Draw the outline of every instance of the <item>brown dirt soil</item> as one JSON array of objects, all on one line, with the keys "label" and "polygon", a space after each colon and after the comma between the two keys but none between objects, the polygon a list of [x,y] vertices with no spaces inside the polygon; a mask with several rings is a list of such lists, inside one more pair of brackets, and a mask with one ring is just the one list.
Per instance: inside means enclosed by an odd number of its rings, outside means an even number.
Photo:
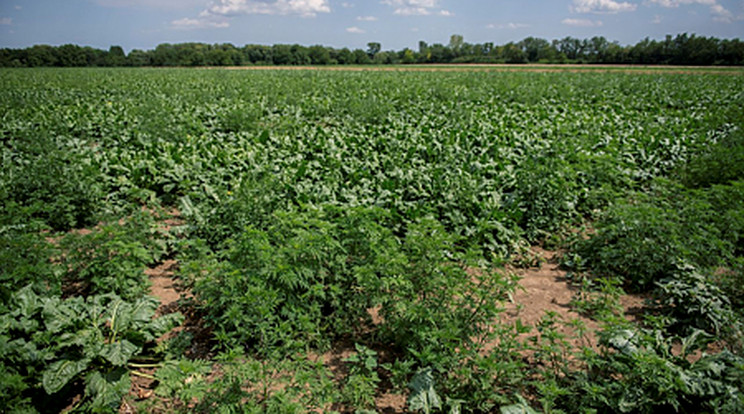
[{"label": "brown dirt soil", "polygon": [[[518,318],[524,325],[534,327],[548,311],[555,312],[560,320],[567,322],[576,319],[584,323],[589,331],[589,338],[594,346],[596,340],[591,333],[599,329],[597,322],[574,311],[570,304],[578,290],[569,284],[566,277],[567,271],[560,269],[558,262],[559,252],[546,250],[540,247],[532,246],[531,251],[538,259],[539,265],[523,269],[511,269],[520,277],[519,287],[513,295],[513,303],[508,305],[506,313],[501,319],[502,323],[513,324]],[[646,295],[624,295],[619,299],[627,318],[634,321],[643,312]],[[573,334],[568,328],[563,327],[561,332],[572,338]],[[568,341],[574,346],[581,345],[575,338]]]}]

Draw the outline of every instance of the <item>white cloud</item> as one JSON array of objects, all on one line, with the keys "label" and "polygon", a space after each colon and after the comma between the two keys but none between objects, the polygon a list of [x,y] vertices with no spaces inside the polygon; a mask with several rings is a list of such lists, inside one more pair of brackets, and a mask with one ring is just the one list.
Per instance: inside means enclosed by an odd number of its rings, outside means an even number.
[{"label": "white cloud", "polygon": [[354,5],[348,2],[345,2],[341,3],[341,5],[343,8],[350,8],[354,7]]},{"label": "white cloud", "polygon": [[92,0],[92,2],[101,6],[110,7],[142,7],[164,9],[183,9],[201,6],[205,5],[205,0]]},{"label": "white cloud", "polygon": [[660,15],[655,15],[654,18],[655,19],[651,22],[654,24],[660,24],[662,23],[662,19]]},{"label": "white cloud", "polygon": [[20,10],[23,8],[19,5],[15,5],[14,8],[16,10]]},{"label": "white cloud", "polygon": [[231,16],[249,14],[284,15],[299,15],[305,17],[313,17],[320,13],[329,13],[331,10],[327,0],[213,0],[209,5],[205,12],[212,15]]},{"label": "white cloud", "polygon": [[454,15],[450,11],[439,8],[439,0],[382,0],[381,4],[389,5],[394,8],[394,14],[404,16],[426,16],[435,14],[442,16],[450,16]]},{"label": "white cloud", "polygon": [[735,18],[733,13],[718,3],[718,0],[649,0],[649,4],[657,4],[663,7],[670,8],[676,8],[682,5],[691,5],[696,4],[709,6],[711,15],[712,15],[714,21],[724,23],[731,23],[736,20],[741,20],[741,18]]},{"label": "white cloud", "polygon": [[509,22],[511,23],[501,24],[490,24],[486,26],[489,29],[506,29],[513,30],[532,27],[530,26],[532,25],[521,23],[517,23]]},{"label": "white cloud", "polygon": [[710,10],[714,21],[725,23],[730,23],[734,21],[734,17],[733,13],[725,8],[719,4],[715,4],[710,6]]},{"label": "white cloud", "polygon": [[699,4],[706,5],[712,5],[717,3],[717,0],[649,0],[650,3],[659,5],[668,8],[679,7],[679,5]]},{"label": "white cloud", "polygon": [[2,17],[4,18],[0,18],[0,25],[12,25],[12,18],[6,17]]},{"label": "white cloud", "polygon": [[364,30],[358,27],[354,26],[346,28],[346,32],[351,33],[358,34],[362,34],[366,33]]},{"label": "white cloud", "polygon": [[371,22],[379,20],[374,16],[359,16],[355,19],[358,21],[362,21]]},{"label": "white cloud", "polygon": [[594,21],[586,19],[579,19],[565,18],[561,23],[565,25],[573,26],[578,27],[599,27],[603,25],[602,21],[598,20]]},{"label": "white cloud", "polygon": [[212,21],[205,19],[196,19],[182,18],[184,19],[175,20],[171,22],[171,26],[177,29],[182,29],[186,30],[193,29],[216,28],[225,28],[229,27],[229,23],[225,21]]},{"label": "white cloud", "polygon": [[619,2],[612,0],[574,0],[570,10],[575,13],[586,13],[609,14],[613,14],[621,12],[628,12],[635,11],[638,5],[627,2]]}]

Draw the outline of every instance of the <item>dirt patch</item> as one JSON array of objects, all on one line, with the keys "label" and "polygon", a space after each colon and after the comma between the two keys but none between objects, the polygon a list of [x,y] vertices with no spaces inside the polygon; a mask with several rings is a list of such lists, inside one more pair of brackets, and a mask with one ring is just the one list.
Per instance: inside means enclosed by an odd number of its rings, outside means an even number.
[{"label": "dirt patch", "polygon": [[[561,269],[558,260],[559,252],[547,250],[533,245],[531,252],[537,259],[537,265],[522,269],[512,269],[520,278],[519,287],[512,297],[513,303],[508,304],[505,312],[499,322],[510,325],[520,320],[523,325],[534,328],[548,312],[554,312],[559,321],[567,322],[575,320],[581,323],[586,328],[585,337],[579,337],[574,329],[567,326],[559,326],[558,331],[564,335],[571,346],[577,348],[583,345],[588,345],[584,341],[588,340],[588,344],[597,347],[596,332],[601,328],[598,322],[575,311],[570,303],[579,290],[570,284],[567,278],[567,272]],[[626,295],[619,297],[626,318],[635,321],[641,318],[646,309],[645,304],[648,295]],[[534,330],[524,335],[522,339],[535,335]]]}]

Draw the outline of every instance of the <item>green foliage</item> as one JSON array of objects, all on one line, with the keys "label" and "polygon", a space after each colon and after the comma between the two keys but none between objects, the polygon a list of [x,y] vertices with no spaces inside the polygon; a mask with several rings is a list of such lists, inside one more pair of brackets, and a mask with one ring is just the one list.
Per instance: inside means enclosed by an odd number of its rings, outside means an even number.
[{"label": "green foliage", "polygon": [[691,159],[678,174],[685,185],[694,188],[708,187],[717,184],[727,184],[732,181],[741,180],[744,175],[744,131],[739,127],[731,125],[726,129],[717,134],[718,141],[703,150],[701,154]]},{"label": "green foliage", "polygon": [[[654,283],[674,273],[677,269],[679,261],[686,261],[700,267],[713,267],[727,264],[736,254],[737,245],[741,242],[739,234],[741,207],[738,188],[740,184],[734,183],[724,190],[720,187],[700,192],[685,190],[667,183],[660,183],[651,195],[635,194],[633,202],[623,202],[611,207],[595,225],[597,233],[587,240],[579,242],[575,250],[595,274],[622,277],[633,290],[644,290],[652,287]],[[715,199],[725,194],[725,200],[735,203],[725,205]]]},{"label": "green foliage", "polygon": [[713,355],[704,354],[698,359],[687,360],[689,356],[710,342],[710,337],[697,330],[688,336],[680,338],[681,353],[673,352],[673,345],[678,339],[664,335],[662,331],[653,329],[641,330],[616,327],[601,334],[602,353],[585,353],[583,360],[587,365],[585,370],[575,371],[564,383],[570,385],[559,402],[571,412],[590,409],[607,412],[657,412],[662,409],[678,412],[736,412],[744,408],[744,395],[741,391],[742,382],[742,358],[726,351]]},{"label": "green foliage", "polygon": [[153,263],[160,258],[165,247],[158,238],[150,213],[136,213],[120,222],[101,224],[89,232],[72,232],[64,236],[60,241],[60,247],[63,252],[62,263],[67,269],[65,283],[75,289],[72,293],[85,295],[112,292],[127,300],[135,300],[148,292],[148,279],[144,271],[146,266]]},{"label": "green foliage", "polygon": [[[740,406],[741,366],[735,341],[726,342],[732,354],[700,355],[709,341],[723,342],[741,303],[741,255],[744,250],[744,187],[724,155],[739,149],[742,78],[735,76],[652,74],[625,76],[597,73],[378,72],[142,70],[0,71],[0,103],[3,170],[0,174],[2,289],[0,350],[3,373],[0,394],[15,407],[48,410],[63,404],[63,397],[50,402],[44,387],[61,397],[77,390],[86,396],[80,408],[106,410],[125,391],[133,359],[153,346],[138,327],[113,335],[115,322],[100,319],[126,308],[108,292],[139,304],[146,289],[144,267],[176,252],[182,281],[194,291],[195,317],[203,317],[218,350],[235,349],[210,362],[177,360],[156,365],[163,407],[153,401],[152,410],[278,412],[342,409],[332,403],[371,409],[376,392],[391,385],[401,392],[427,372],[432,382],[409,392],[417,410],[491,412],[501,407],[527,411],[531,403],[547,411],[736,411]],[[557,242],[574,223],[596,219],[588,241],[578,239],[564,262],[575,264],[582,286],[573,305],[607,325],[598,353],[593,350],[582,321],[565,322],[551,314],[538,324],[532,341],[523,341],[531,327],[495,323],[517,282],[495,268],[533,241]],[[367,344],[392,362],[378,365],[375,352],[363,347],[349,360],[350,374],[335,384],[326,370],[302,355],[321,352],[337,339]],[[660,289],[658,317],[640,330],[626,321],[619,308],[620,280],[633,290]],[[165,239],[141,206],[177,206],[186,221],[184,239]],[[503,49],[517,60],[542,55],[539,38]],[[188,332],[153,349],[179,359],[190,338]],[[46,328],[53,306],[70,314],[60,328]],[[309,58],[290,46],[269,49],[286,60]],[[680,273],[679,263],[691,263],[700,273]],[[443,47],[423,45],[422,50],[441,55]],[[157,53],[181,53],[183,49],[167,46]],[[28,285],[27,293],[21,301],[13,291]],[[680,177],[687,188],[662,179]],[[104,216],[122,220],[92,225]],[[188,55],[184,64],[196,64],[197,55]],[[49,233],[84,226],[91,230]],[[575,341],[583,346],[578,354],[570,347]]]},{"label": "green foliage", "polygon": [[359,322],[370,319],[365,310],[371,306],[374,292],[370,289],[385,269],[381,267],[386,261],[395,260],[395,246],[390,236],[390,232],[378,223],[379,212],[363,209],[337,210],[330,207],[326,210],[312,210],[305,212],[277,212],[273,223],[264,230],[247,227],[234,239],[229,239],[225,257],[215,265],[214,269],[195,281],[194,291],[206,313],[207,321],[214,327],[217,338],[227,344],[240,345],[264,351],[275,346],[293,346],[307,341],[320,345],[330,338],[359,328]]},{"label": "green foliage", "polygon": [[331,380],[331,376],[321,364],[301,356],[297,356],[279,359],[266,358],[260,360],[247,357],[238,351],[232,351],[217,356],[221,374],[209,382],[206,377],[207,367],[200,363],[189,363],[183,361],[161,368],[164,372],[156,374],[161,381],[157,393],[176,397],[175,412],[215,412],[274,413],[303,413],[309,410],[328,411],[331,403],[338,400],[338,395]]},{"label": "green foliage", "polygon": [[568,168],[557,154],[548,154],[525,163],[516,175],[514,203],[520,211],[519,225],[525,230],[525,235],[529,241],[533,241],[542,238],[556,230],[564,223],[577,215],[577,205],[583,196],[577,187],[578,181],[574,171]]},{"label": "green foliage", "polygon": [[656,283],[658,287],[656,293],[658,304],[664,313],[673,318],[675,328],[683,330],[690,330],[699,329],[717,337],[735,338],[742,336],[742,324],[733,310],[726,294],[705,276],[691,266],[683,266],[669,278]]},{"label": "green foliage", "polygon": [[373,408],[375,400],[374,399],[380,379],[379,375],[376,371],[378,367],[377,357],[377,353],[363,345],[355,344],[356,353],[344,359],[344,362],[350,363],[349,373],[346,379],[342,395],[343,400],[351,407],[360,409]]},{"label": "green foliage", "polygon": [[168,360],[157,370],[154,376],[159,382],[155,391],[158,396],[169,398],[187,403],[193,400],[201,400],[205,395],[209,388],[206,378],[212,370],[210,362],[199,360],[178,359],[176,360]]},{"label": "green foliage", "polygon": [[467,255],[457,250],[457,237],[447,233],[441,224],[429,218],[411,226],[402,245],[405,260],[388,277],[379,279],[381,286],[381,316],[385,322],[380,328],[383,337],[393,339],[396,347],[409,353],[417,359],[422,366],[431,366],[444,372],[458,364],[467,352],[477,350],[488,335],[486,324],[502,311],[501,303],[514,288],[515,280],[480,265],[485,263],[476,261],[473,255]]},{"label": "green foliage", "polygon": [[6,311],[12,294],[23,287],[30,284],[35,292],[42,293],[57,294],[61,293],[61,277],[64,269],[54,263],[50,259],[58,254],[53,245],[48,242],[38,225],[3,224],[0,228],[0,273],[0,311]]},{"label": "green foliage", "polygon": [[2,154],[3,168],[0,174],[0,204],[5,206],[6,214],[19,214],[28,219],[39,219],[55,230],[67,230],[92,223],[96,213],[100,211],[99,203],[103,196],[99,181],[99,172],[93,158],[93,153],[82,140],[68,137],[58,139],[50,138],[46,131],[40,135],[34,134],[27,137],[15,137],[4,142]]},{"label": "green foliage", "polygon": [[93,412],[113,412],[118,409],[122,396],[129,391],[129,371],[132,360],[143,353],[160,336],[181,321],[181,315],[173,314],[153,319],[158,303],[154,298],[145,297],[133,302],[127,302],[113,294],[93,296],[86,299],[79,297],[64,300],[54,297],[38,296],[29,286],[13,294],[11,311],[0,316],[0,361],[3,371],[1,387],[10,407],[25,407],[42,411],[61,409],[66,397],[80,391],[81,382],[85,385],[84,398],[80,407]]},{"label": "green foliage", "polygon": [[432,368],[428,367],[420,370],[414,375],[409,386],[411,393],[408,398],[408,405],[410,410],[415,411],[421,411],[426,414],[431,414],[433,410],[442,408],[442,401],[435,389],[435,383]]}]

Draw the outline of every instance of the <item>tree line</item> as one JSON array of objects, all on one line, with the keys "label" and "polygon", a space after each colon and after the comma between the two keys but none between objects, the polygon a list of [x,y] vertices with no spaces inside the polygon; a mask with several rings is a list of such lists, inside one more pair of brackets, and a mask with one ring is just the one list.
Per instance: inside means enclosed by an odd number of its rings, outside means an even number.
[{"label": "tree line", "polygon": [[419,42],[418,50],[408,49],[383,51],[380,42],[369,42],[366,49],[332,48],[319,45],[310,46],[279,44],[271,46],[250,44],[240,47],[229,44],[182,43],[178,44],[161,44],[152,50],[133,49],[128,55],[120,46],[112,46],[107,50],[68,44],[60,46],[38,45],[22,49],[0,48],[0,67],[26,67],[207,66],[278,65],[343,65],[437,63],[555,63],[682,65],[744,65],[744,43],[739,39],[722,39],[684,34],[669,36],[662,40],[645,39],[633,45],[624,46],[600,36],[584,39],[569,37],[550,41],[530,36],[520,41],[497,45],[493,43],[468,43],[459,35],[451,35],[449,44]]}]

